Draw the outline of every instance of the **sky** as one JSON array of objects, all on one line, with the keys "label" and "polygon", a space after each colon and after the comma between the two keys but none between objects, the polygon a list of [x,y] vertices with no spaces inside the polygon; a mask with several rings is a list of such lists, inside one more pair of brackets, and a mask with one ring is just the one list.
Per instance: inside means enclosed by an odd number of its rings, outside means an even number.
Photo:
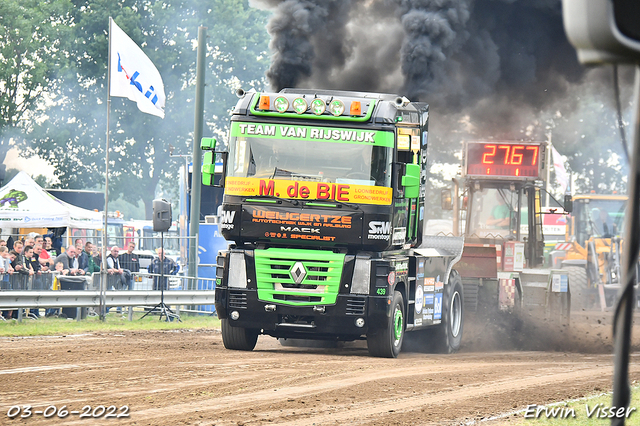
[{"label": "sky", "polygon": [[5,164],[8,169],[15,169],[26,172],[34,177],[41,174],[45,176],[49,179],[56,179],[54,175],[54,167],[46,162],[46,161],[36,156],[25,158],[19,156],[16,147],[9,150],[5,159]]}]

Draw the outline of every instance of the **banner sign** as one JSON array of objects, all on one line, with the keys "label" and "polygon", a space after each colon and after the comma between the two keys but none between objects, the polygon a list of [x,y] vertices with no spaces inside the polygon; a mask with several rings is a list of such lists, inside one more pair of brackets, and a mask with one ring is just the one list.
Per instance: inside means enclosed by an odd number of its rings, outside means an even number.
[{"label": "banner sign", "polygon": [[257,196],[269,196],[281,198],[294,199],[348,202],[360,204],[390,205],[392,200],[392,189],[387,187],[321,182],[298,181],[288,180],[233,177],[227,177],[225,181],[225,194],[248,197]]},{"label": "banner sign", "polygon": [[351,129],[307,126],[257,123],[245,123],[233,122],[231,129],[231,137],[252,137],[286,139],[292,139],[301,141],[318,142],[322,141],[344,143],[360,143],[379,146],[394,147],[394,132],[375,130]]},{"label": "banner sign", "polygon": [[243,206],[242,219],[242,237],[253,237],[263,239],[281,239],[301,241],[310,241],[334,243],[353,243],[358,241],[362,231],[362,212],[355,212],[346,214],[342,212],[313,210],[309,211],[291,211],[287,208]]}]

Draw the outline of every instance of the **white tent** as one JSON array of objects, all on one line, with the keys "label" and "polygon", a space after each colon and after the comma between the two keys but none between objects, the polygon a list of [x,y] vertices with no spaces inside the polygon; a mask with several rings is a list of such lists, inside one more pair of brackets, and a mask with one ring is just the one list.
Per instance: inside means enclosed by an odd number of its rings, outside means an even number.
[{"label": "white tent", "polygon": [[80,208],[59,200],[48,193],[43,189],[28,175],[24,172],[19,172],[9,183],[0,189],[0,227],[12,228],[69,227],[85,229],[101,229],[103,225],[103,217],[102,213]]}]

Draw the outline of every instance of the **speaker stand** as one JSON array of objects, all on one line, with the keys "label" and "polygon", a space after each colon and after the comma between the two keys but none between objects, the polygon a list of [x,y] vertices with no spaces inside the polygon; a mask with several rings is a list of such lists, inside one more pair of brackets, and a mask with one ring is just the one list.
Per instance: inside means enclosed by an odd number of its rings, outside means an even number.
[{"label": "speaker stand", "polygon": [[140,319],[142,319],[151,313],[159,309],[160,313],[159,320],[162,320],[162,317],[165,316],[165,321],[172,321],[176,318],[178,322],[182,322],[179,315],[173,312],[164,302],[164,289],[166,285],[164,278],[164,261],[165,257],[164,246],[164,240],[163,238],[164,232],[161,232],[161,248],[163,255],[161,262],[160,284],[161,298],[160,302],[156,305],[148,312],[143,315]]}]

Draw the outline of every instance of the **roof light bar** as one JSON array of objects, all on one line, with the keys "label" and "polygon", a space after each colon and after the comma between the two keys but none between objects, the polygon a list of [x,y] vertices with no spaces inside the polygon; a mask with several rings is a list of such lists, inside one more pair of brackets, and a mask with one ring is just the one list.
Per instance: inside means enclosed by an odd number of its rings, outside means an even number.
[{"label": "roof light bar", "polygon": [[334,100],[330,103],[329,107],[330,113],[335,116],[339,116],[343,114],[345,110],[345,104],[340,100]]},{"label": "roof light bar", "polygon": [[274,107],[278,112],[283,113],[287,111],[289,106],[289,102],[287,98],[280,96],[275,99],[274,103]]},{"label": "roof light bar", "polygon": [[308,108],[308,104],[306,100],[302,98],[297,98],[292,102],[292,106],[294,110],[297,114],[302,114],[306,112]]},{"label": "roof light bar", "polygon": [[322,99],[316,98],[311,103],[311,112],[316,115],[321,115],[325,112],[326,108],[326,104],[325,103]]}]

